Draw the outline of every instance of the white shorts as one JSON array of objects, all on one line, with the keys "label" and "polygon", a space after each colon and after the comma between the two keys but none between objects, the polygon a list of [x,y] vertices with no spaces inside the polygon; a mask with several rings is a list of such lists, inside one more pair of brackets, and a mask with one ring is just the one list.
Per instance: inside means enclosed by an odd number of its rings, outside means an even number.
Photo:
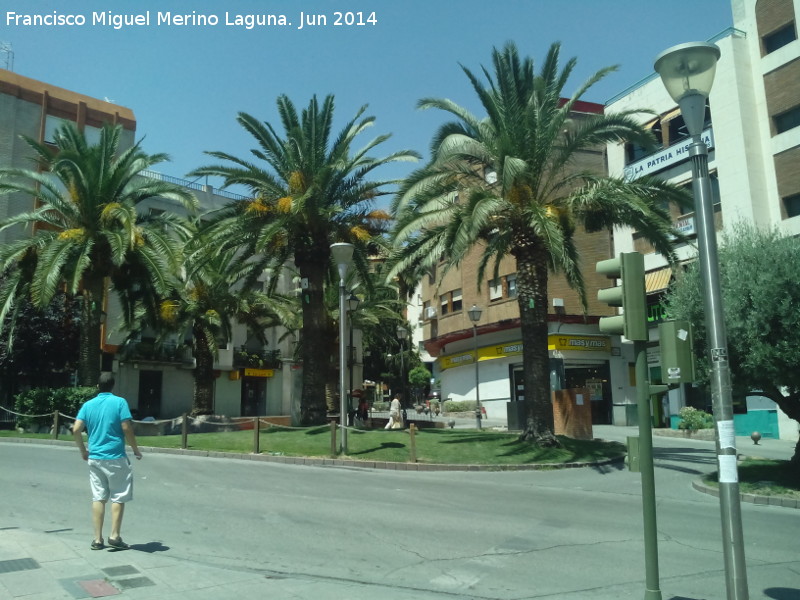
[{"label": "white shorts", "polygon": [[133,478],[131,466],[127,457],[103,460],[97,459],[88,459],[90,478],[90,483],[93,501],[105,502],[110,499],[114,503],[124,503],[133,499]]}]

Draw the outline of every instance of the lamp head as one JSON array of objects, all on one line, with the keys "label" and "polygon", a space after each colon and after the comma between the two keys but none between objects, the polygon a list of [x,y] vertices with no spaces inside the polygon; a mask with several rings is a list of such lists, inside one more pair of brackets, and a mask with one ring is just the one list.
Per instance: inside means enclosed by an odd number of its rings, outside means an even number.
[{"label": "lamp head", "polygon": [[480,319],[482,315],[482,309],[475,304],[468,310],[468,315],[470,319],[473,323],[477,323]]},{"label": "lamp head", "polygon": [[678,104],[690,135],[697,136],[701,134],[705,119],[705,104],[713,83],[717,62],[720,56],[720,50],[716,45],[702,42],[694,42],[677,45],[664,51],[655,60],[654,68],[658,72],[667,91]]},{"label": "lamp head", "polygon": [[352,291],[347,301],[348,303],[348,310],[352,312],[357,310],[360,304],[360,300]]},{"label": "lamp head", "polygon": [[720,56],[720,49],[715,44],[700,42],[690,42],[671,47],[658,55],[655,61],[654,68],[659,74],[670,96],[678,103],[683,96],[689,94],[700,94],[708,98],[713,82],[717,63]]},{"label": "lamp head", "polygon": [[352,261],[354,246],[348,243],[333,243],[330,247],[332,257],[339,270],[340,280],[344,280],[348,269]]}]

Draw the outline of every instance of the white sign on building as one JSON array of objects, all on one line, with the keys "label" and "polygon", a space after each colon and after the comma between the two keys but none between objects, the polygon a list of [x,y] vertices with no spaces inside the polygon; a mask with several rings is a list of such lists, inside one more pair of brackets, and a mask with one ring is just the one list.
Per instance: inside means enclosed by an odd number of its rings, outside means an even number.
[{"label": "white sign on building", "polygon": [[[687,138],[683,143],[677,144],[664,149],[629,165],[624,168],[624,180],[631,181],[646,175],[664,170],[689,159],[689,148],[692,142],[691,138]],[[713,130],[710,128],[702,132],[702,139],[710,150],[714,147]]]}]

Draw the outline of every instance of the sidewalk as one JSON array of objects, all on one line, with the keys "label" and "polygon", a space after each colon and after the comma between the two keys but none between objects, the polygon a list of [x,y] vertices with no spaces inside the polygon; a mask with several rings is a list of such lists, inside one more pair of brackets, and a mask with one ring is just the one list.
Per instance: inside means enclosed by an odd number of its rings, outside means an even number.
[{"label": "sidewalk", "polygon": [[[0,528],[0,600],[65,600],[113,597],[146,600],[217,600],[229,598],[244,600],[278,599],[345,598],[349,600],[374,600],[377,590],[369,585],[358,586],[349,581],[281,573],[239,565],[230,565],[224,568],[169,557],[168,548],[158,543],[134,545],[127,551],[104,550],[95,551],[89,550],[89,538],[78,540],[73,530],[37,531],[20,528]],[[416,590],[393,589],[388,597],[394,600],[410,600],[421,597]]]}]

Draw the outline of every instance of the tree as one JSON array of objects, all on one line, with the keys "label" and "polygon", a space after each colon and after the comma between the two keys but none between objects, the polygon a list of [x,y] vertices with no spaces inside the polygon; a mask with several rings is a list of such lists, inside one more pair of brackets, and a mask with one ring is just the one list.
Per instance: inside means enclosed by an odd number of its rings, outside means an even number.
[{"label": "tree", "polygon": [[493,74],[484,68],[485,84],[466,67],[462,67],[488,116],[481,119],[450,100],[425,98],[418,103],[422,109],[435,108],[449,113],[457,119],[441,126],[432,141],[432,161],[409,177],[392,204],[398,222],[393,233],[397,251],[390,276],[407,268],[429,269],[443,259],[446,269],[457,265],[473,248],[480,253],[478,280],[482,279],[488,265],[494,260],[495,275],[501,258],[509,254],[516,260],[518,300],[523,346],[523,366],[530,408],[524,437],[545,444],[556,444],[548,380],[547,319],[549,271],[561,272],[585,304],[585,289],[573,237],[579,224],[592,232],[618,225],[631,225],[667,257],[673,258],[671,235],[676,233],[662,204],[671,201],[687,204],[685,193],[662,181],[646,177],[632,182],[578,170],[579,155],[588,150],[603,149],[608,142],[631,142],[652,147],[654,139],[634,118],[639,111],[576,117],[575,107],[589,88],[614,68],[599,70],[569,98],[563,98],[563,89],[577,62],[573,58],[559,70],[559,44],[552,45],[537,75],[531,58],[520,59],[516,46],[510,43],[501,51],[493,50]]},{"label": "tree", "polygon": [[54,134],[54,147],[25,137],[35,156],[39,170],[8,168],[0,170],[0,194],[19,192],[33,197],[37,205],[33,211],[19,214],[0,222],[0,230],[20,225],[28,228],[29,236],[0,247],[0,268],[9,274],[0,288],[0,323],[19,306],[19,299],[28,294],[35,307],[46,307],[60,288],[81,298],[79,381],[82,385],[95,385],[100,372],[101,320],[108,278],[115,290],[126,290],[137,284],[139,300],[152,302],[157,294],[165,294],[179,262],[178,251],[171,233],[175,222],[173,216],[144,214],[137,211],[137,206],[146,200],[158,197],[174,199],[190,210],[197,206],[194,197],[182,187],[143,176],[141,172],[168,158],[163,154],[148,155],[136,144],[128,150],[120,151],[121,126],[106,125],[101,129],[98,143],[92,146],[73,123],[62,125]]},{"label": "tree", "polygon": [[304,424],[321,423],[325,415],[325,382],[329,364],[332,333],[324,301],[325,281],[331,264],[330,245],[335,242],[350,242],[356,247],[355,267],[363,276],[368,271],[367,252],[371,238],[387,228],[388,214],[373,209],[375,199],[387,193],[384,189],[391,181],[371,181],[367,179],[373,170],[388,163],[417,158],[414,152],[402,150],[383,158],[372,158],[367,154],[387,139],[388,135],[377,136],[360,149],[353,149],[356,138],[374,123],[374,117],[365,117],[363,106],[335,138],[331,137],[334,112],[334,97],[328,95],[321,104],[314,96],[300,116],[288,97],[281,95],[276,102],[284,134],[280,135],[271,124],[260,122],[249,114],[240,113],[236,120],[255,140],[258,146],[250,153],[265,166],[221,152],[207,153],[227,164],[207,166],[193,171],[194,176],[209,175],[223,177],[225,186],[243,185],[251,191],[252,199],[230,204],[215,215],[222,244],[236,244],[244,254],[256,256],[266,254],[274,257],[273,268],[279,269],[292,258],[302,282],[302,338],[315,342],[302,344],[303,377],[301,399],[301,420]]},{"label": "tree", "polygon": [[286,322],[289,317],[288,305],[278,297],[269,297],[256,285],[258,276],[262,271],[262,263],[244,260],[234,249],[220,251],[212,246],[201,232],[187,243],[178,286],[172,292],[169,298],[162,300],[158,315],[149,314],[145,321],[162,334],[178,334],[179,339],[191,339],[192,354],[196,362],[194,370],[193,415],[212,413],[214,408],[214,362],[220,346],[231,341],[234,322],[245,324],[251,332],[262,338],[265,327]]},{"label": "tree", "polygon": [[[800,326],[800,287],[796,284],[800,277],[800,238],[782,236],[778,230],[765,231],[746,224],[738,224],[725,231],[719,249],[719,272],[734,397],[743,397],[754,391],[771,399],[791,418],[800,422],[800,347],[797,343],[797,331]],[[695,261],[675,282],[668,292],[665,301],[669,318],[684,319],[691,321],[700,384],[709,388],[709,370],[702,288],[699,266]],[[800,467],[800,441],[792,460]]]},{"label": "tree", "polygon": [[425,390],[430,388],[431,372],[424,366],[420,365],[415,367],[408,372],[408,381],[412,389],[413,401],[418,404],[423,402]]},{"label": "tree", "polygon": [[23,386],[46,387],[57,387],[67,384],[77,365],[79,330],[79,307],[75,299],[61,292],[57,294],[44,310],[36,309],[27,298],[21,298],[16,321],[8,320],[0,334],[0,371],[3,375],[3,393],[12,396]]}]

